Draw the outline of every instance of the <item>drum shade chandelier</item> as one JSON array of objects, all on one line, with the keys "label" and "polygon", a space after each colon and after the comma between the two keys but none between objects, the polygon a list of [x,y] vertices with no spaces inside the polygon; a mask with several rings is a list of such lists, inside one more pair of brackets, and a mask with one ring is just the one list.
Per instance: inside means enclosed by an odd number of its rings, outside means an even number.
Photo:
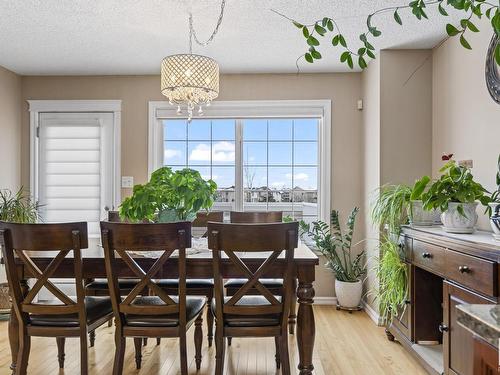
[{"label": "drum shade chandelier", "polygon": [[212,42],[219,29],[222,22],[226,0],[222,0],[220,14],[215,28],[211,35],[207,40],[203,42],[199,40],[193,26],[193,18],[192,13],[189,13],[189,53],[171,55],[164,58],[161,65],[161,93],[168,98],[170,105],[177,105],[177,114],[182,115],[185,108],[190,123],[196,106],[198,106],[198,115],[203,115],[203,105],[209,106],[212,100],[217,99],[219,92],[219,67],[217,62],[213,59],[205,56],[192,53],[193,39],[199,46],[205,46]]}]

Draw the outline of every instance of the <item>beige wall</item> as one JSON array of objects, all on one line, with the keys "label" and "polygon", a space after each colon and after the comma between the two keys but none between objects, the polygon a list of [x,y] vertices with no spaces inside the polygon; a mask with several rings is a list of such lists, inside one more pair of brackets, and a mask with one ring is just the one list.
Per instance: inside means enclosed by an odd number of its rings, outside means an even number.
[{"label": "beige wall", "polygon": [[[332,99],[332,207],[340,210],[344,218],[352,207],[361,204],[362,170],[361,118],[362,113],[356,109],[357,101],[361,96],[361,75],[358,73],[342,74],[225,75],[221,77],[221,90],[220,100],[313,99]],[[147,180],[147,120],[148,100],[164,100],[159,91],[159,76],[104,76],[102,77],[23,77],[23,89],[22,180],[25,184],[29,184],[29,116],[25,100],[32,99],[122,99],[122,175],[133,176],[136,184]],[[328,270],[320,267],[317,274],[316,296],[333,296],[334,278]],[[363,238],[361,226],[357,233],[358,239]]]},{"label": "beige wall", "polygon": [[[500,105],[496,104],[490,97],[485,84],[484,70],[486,53],[491,36],[491,26],[485,18],[480,26],[481,32],[469,34],[468,39],[473,47],[472,51],[465,50],[459,43],[456,38],[451,38],[433,52],[433,143],[432,150],[433,170],[435,175],[442,163],[441,158],[442,153],[454,153],[457,160],[472,159],[474,166],[472,171],[477,181],[483,184],[486,189],[491,190],[495,188],[495,175],[497,158],[500,151]],[[481,206],[478,210],[480,228],[490,230],[488,219],[484,214],[484,210]]]},{"label": "beige wall", "polygon": [[0,67],[0,153],[1,157],[0,176],[0,189],[8,189],[15,190],[20,187],[21,179],[21,77],[6,69]]}]

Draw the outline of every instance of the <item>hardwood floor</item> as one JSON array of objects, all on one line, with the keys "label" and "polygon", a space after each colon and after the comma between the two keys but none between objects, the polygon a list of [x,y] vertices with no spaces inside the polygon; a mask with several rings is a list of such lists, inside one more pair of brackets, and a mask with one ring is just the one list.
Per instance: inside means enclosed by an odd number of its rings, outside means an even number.
[{"label": "hardwood floor", "polygon": [[[422,367],[397,343],[392,343],[387,340],[383,328],[376,326],[364,312],[349,314],[329,306],[315,306],[316,326],[316,343],[314,353],[314,363],[317,375],[376,375],[380,374],[409,375],[427,374]],[[276,371],[274,355],[274,339],[235,339],[227,352],[226,368],[225,375],[251,375],[280,374]],[[124,374],[149,375],[161,374],[166,375],[179,374],[179,353],[176,339],[163,339],[160,346],[156,346],[155,340],[149,340],[148,344],[143,350],[143,359],[141,371],[135,371],[133,342],[130,338],[127,343]],[[66,339],[66,367],[64,371],[58,372],[57,352],[55,339],[33,338],[28,371],[29,375],[79,374],[79,347],[78,340]],[[89,374],[102,375],[111,374],[114,353],[113,328],[104,327],[98,330],[95,348],[89,350]],[[7,332],[7,322],[0,322],[0,374],[4,375],[9,374],[8,368],[11,360]],[[209,348],[204,336],[202,368],[198,374],[203,375],[213,374],[215,363],[215,348]],[[194,360],[193,327],[189,330],[188,345],[189,370],[192,375],[196,373]],[[290,336],[292,371],[297,371],[298,356],[295,346],[295,337]]]}]

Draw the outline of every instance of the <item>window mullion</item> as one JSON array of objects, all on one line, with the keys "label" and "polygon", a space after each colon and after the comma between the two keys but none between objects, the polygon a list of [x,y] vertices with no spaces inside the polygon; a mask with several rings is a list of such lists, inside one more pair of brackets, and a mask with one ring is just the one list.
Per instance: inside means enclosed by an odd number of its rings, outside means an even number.
[{"label": "window mullion", "polygon": [[243,211],[244,198],[243,183],[243,119],[236,119],[235,140],[235,211]]}]

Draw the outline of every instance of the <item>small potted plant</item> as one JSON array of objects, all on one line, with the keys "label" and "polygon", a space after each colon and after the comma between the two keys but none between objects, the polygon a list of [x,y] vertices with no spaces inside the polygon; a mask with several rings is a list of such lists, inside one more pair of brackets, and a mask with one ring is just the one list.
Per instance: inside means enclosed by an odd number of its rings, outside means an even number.
[{"label": "small potted plant", "polygon": [[327,261],[326,266],[334,272],[336,280],[335,285],[335,290],[339,306],[348,309],[357,309],[360,305],[362,294],[362,277],[366,272],[366,268],[364,260],[364,250],[354,256],[352,248],[352,239],[354,231],[356,216],[360,209],[355,207],[349,215],[346,226],[348,231],[344,232],[341,228],[338,211],[334,210],[331,213],[330,224],[320,221],[307,224],[301,221],[301,234],[310,236],[313,240],[317,251],[323,255]]},{"label": "small potted plant", "polygon": [[453,155],[446,155],[441,159],[446,162],[440,170],[441,176],[430,186],[428,191],[422,194],[422,199],[424,203],[424,209],[428,210],[437,209],[441,210],[441,217],[444,231],[452,233],[473,233],[477,222],[478,216],[476,212],[476,208],[479,202],[486,206],[490,202],[490,198],[482,185],[474,181],[471,171],[465,166],[457,164],[452,158]]},{"label": "small potted plant", "polygon": [[499,154],[497,165],[496,181],[497,189],[492,193],[491,197],[491,201],[489,204],[490,223],[493,231],[493,236],[495,240],[500,241],[500,156]]},{"label": "small potted plant", "polygon": [[424,176],[416,181],[412,189],[410,197],[409,214],[409,219],[410,225],[415,226],[432,226],[440,221],[439,217],[439,213],[437,210],[433,209],[429,211],[424,209],[423,205],[422,196],[431,180],[430,176]]},{"label": "small potted plant", "polygon": [[190,221],[194,220],[198,211],[203,209],[208,211],[212,207],[217,187],[216,183],[211,180],[205,181],[198,171],[187,168],[174,172],[168,167],[163,167],[152,173],[149,183],[134,186],[133,194],[124,200],[120,207],[120,217],[130,222],[161,222]]}]

